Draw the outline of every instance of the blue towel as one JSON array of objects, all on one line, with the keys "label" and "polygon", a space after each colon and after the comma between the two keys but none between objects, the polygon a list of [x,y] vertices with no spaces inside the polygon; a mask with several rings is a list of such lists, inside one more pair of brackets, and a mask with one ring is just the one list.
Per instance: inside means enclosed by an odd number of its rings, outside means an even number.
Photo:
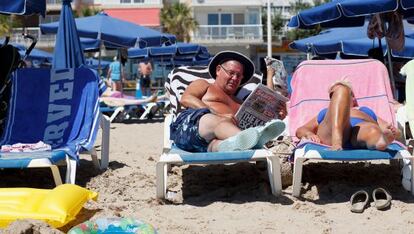
[{"label": "blue towel", "polygon": [[339,151],[332,151],[329,147],[312,142],[308,142],[304,144],[299,146],[299,148],[304,147],[306,153],[310,150],[316,150],[320,154],[323,159],[332,160],[350,161],[355,160],[365,160],[388,159],[393,159],[399,150],[403,150],[405,149],[396,143],[393,143],[388,146],[387,150],[383,151],[376,150],[360,149],[346,149]]},{"label": "blue towel", "polygon": [[79,150],[91,150],[95,141],[99,124],[98,79],[97,73],[92,70],[85,68],[80,68],[76,69],[64,69],[60,70],[40,69],[19,69],[13,74],[12,83],[13,81],[12,94],[7,118],[6,128],[0,140],[0,144],[31,143],[42,141],[52,146],[52,150],[63,150],[74,159],[78,159]]}]

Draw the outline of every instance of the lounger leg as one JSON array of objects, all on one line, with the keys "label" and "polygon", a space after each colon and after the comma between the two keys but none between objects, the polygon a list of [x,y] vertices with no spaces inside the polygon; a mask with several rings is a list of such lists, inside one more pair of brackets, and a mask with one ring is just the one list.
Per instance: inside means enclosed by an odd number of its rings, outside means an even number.
[{"label": "lounger leg", "polygon": [[294,197],[298,197],[300,196],[301,186],[302,172],[302,168],[304,160],[304,158],[296,157],[295,158],[294,162],[293,179],[293,189],[292,194]]},{"label": "lounger leg", "polygon": [[143,114],[141,115],[139,119],[142,120],[144,120],[148,115],[151,111],[154,106],[156,106],[156,103],[148,103],[145,108],[145,110]]},{"label": "lounger leg", "polygon": [[55,165],[51,165],[50,168],[52,172],[53,178],[56,186],[61,185],[62,183],[62,181],[58,167],[58,166]]},{"label": "lounger leg", "polygon": [[118,107],[118,109],[117,107],[113,113],[110,118],[110,122],[112,122],[120,112],[124,111],[124,108],[122,107]]},{"label": "lounger leg", "polygon": [[106,169],[108,168],[109,160],[109,154],[110,134],[110,123],[109,119],[105,116],[102,116],[101,123],[102,132],[101,149],[101,161],[100,163],[101,169]]},{"label": "lounger leg", "polygon": [[411,193],[414,197],[414,159],[412,158],[410,158],[411,168],[411,179],[410,177],[411,185]]},{"label": "lounger leg", "polygon": [[76,174],[76,170],[77,164],[76,160],[71,159],[69,156],[66,156],[67,169],[66,174],[66,178],[65,183],[75,184]]},{"label": "lounger leg", "polygon": [[280,160],[278,156],[274,156],[270,157],[267,157],[267,167],[270,185],[271,185],[271,190],[273,195],[277,196],[281,195],[282,187],[281,177],[280,168]]},{"label": "lounger leg", "polygon": [[92,158],[93,163],[95,167],[95,168],[100,169],[100,164],[99,159],[98,159],[96,150],[94,148],[90,151],[89,152]]},{"label": "lounger leg", "polygon": [[156,197],[161,199],[165,199],[166,197],[167,176],[167,164],[164,162],[158,162],[156,165],[156,187],[157,185],[156,193]]}]

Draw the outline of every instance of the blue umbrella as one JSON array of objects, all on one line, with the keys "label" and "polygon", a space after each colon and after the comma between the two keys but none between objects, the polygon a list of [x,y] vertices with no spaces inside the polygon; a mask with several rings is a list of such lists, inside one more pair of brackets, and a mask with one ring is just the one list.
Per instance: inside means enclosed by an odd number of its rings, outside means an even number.
[{"label": "blue umbrella", "polygon": [[[375,40],[369,39],[366,35],[368,22],[363,26],[359,27],[339,28],[332,28],[321,32],[317,35],[303,39],[294,41],[289,45],[292,49],[296,49],[306,53],[310,50],[315,54],[328,57],[333,57],[338,51],[345,55],[364,56],[368,56],[368,51],[373,48],[379,46],[379,43]],[[404,30],[406,35],[405,40],[405,47],[403,51],[397,51],[391,50],[391,54],[393,57],[406,58],[414,58],[414,39],[408,37],[414,35],[414,29],[413,31],[405,21],[404,24]],[[386,51],[386,44],[385,39],[382,39],[383,51]]]},{"label": "blue umbrella", "polygon": [[77,33],[75,21],[73,17],[71,6],[70,4],[71,0],[63,0],[59,23],[59,28],[57,31],[56,42],[54,52],[54,58],[52,66],[56,69],[71,68],[75,68],[79,67],[85,63],[85,61],[79,38]]},{"label": "blue umbrella", "polygon": [[207,49],[203,46],[197,44],[191,43],[186,43],[178,42],[176,44],[158,47],[150,47],[141,49],[135,48],[128,49],[128,57],[136,59],[146,59],[151,58],[160,60],[163,59],[169,59],[174,57],[187,58],[192,58],[198,54],[203,53],[205,54],[208,53]]},{"label": "blue umbrella", "polygon": [[102,60],[100,61],[97,59],[91,58],[89,58],[85,60],[85,65],[91,68],[95,69],[99,69],[99,67],[100,65],[102,69],[104,69],[108,68],[111,63],[110,61],[106,61]]},{"label": "blue umbrella", "polygon": [[[102,12],[94,16],[79,18],[76,19],[76,24],[79,35],[82,37],[99,39],[103,41],[109,42],[118,46],[129,47],[138,46],[142,48],[148,46],[159,46],[168,40],[171,44],[175,42],[175,36],[170,34],[165,34],[155,30],[108,16],[106,13]],[[57,21],[52,23],[42,24],[40,26],[42,33],[48,34],[49,33],[55,33],[58,29],[58,25]]]},{"label": "blue umbrella", "polygon": [[397,11],[405,17],[414,16],[414,1],[410,0],[333,0],[333,1],[308,9],[301,11],[297,15],[292,17],[288,25],[289,27],[306,28],[311,28],[317,25],[321,25],[323,27],[339,27],[360,26],[364,25],[366,16],[370,16],[377,13],[383,13]]},{"label": "blue umbrella", "polygon": [[46,8],[46,0],[7,0],[9,1],[4,0],[0,2],[0,14],[6,14],[25,15],[40,14],[44,17],[45,16]]},{"label": "blue umbrella", "polygon": [[80,40],[83,51],[88,52],[97,52],[101,49],[100,48],[102,44],[107,50],[112,50],[120,48],[123,48],[119,46],[109,42],[103,41],[98,39],[86,38],[80,38]]}]

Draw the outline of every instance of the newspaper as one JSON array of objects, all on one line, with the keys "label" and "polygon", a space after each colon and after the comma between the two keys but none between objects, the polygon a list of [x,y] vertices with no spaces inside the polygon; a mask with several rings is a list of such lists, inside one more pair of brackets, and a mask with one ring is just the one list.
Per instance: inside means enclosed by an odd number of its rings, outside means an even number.
[{"label": "newspaper", "polygon": [[273,84],[276,86],[281,86],[281,88],[283,88],[287,89],[287,74],[286,70],[282,61],[277,59],[273,58],[266,57],[265,60],[266,65],[272,67],[275,71],[275,73],[273,77],[272,76],[273,82]]},{"label": "newspaper", "polygon": [[279,106],[288,101],[288,99],[282,95],[270,89],[263,84],[259,84],[252,92],[243,103],[239,109],[235,116],[238,121],[238,124],[241,129],[245,129],[258,126],[263,125],[270,120],[279,118],[278,113],[278,106]]}]

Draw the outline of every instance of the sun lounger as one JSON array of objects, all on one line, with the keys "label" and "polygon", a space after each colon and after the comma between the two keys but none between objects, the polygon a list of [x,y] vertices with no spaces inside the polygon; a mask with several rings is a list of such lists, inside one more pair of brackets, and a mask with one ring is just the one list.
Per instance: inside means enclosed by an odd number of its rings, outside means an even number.
[{"label": "sun lounger", "polygon": [[[196,164],[218,164],[253,161],[258,161],[262,160],[267,162],[267,167],[272,194],[277,195],[281,195],[281,178],[279,157],[274,155],[268,150],[264,149],[229,152],[216,152],[194,153],[184,151],[175,146],[173,142],[169,139],[169,125],[182,108],[179,101],[183,92],[190,83],[197,79],[205,79],[210,82],[214,81],[208,74],[206,67],[181,67],[173,70],[169,75],[166,84],[166,89],[170,96],[171,113],[165,118],[164,127],[164,145],[163,152],[156,166],[157,184],[157,189],[156,194],[157,198],[166,198],[168,169],[171,165]],[[261,81],[261,77],[256,74],[246,85],[239,91],[237,96],[240,100],[244,100],[248,96],[249,92],[255,88]]]},{"label": "sun lounger", "polygon": [[[310,119],[314,117],[321,109],[327,107],[329,103],[328,89],[334,81],[345,79],[352,83],[354,93],[360,106],[367,106],[374,110],[377,115],[386,121],[392,123],[397,126],[394,110],[391,105],[393,99],[387,71],[384,65],[376,60],[314,60],[302,62],[297,68],[293,76],[291,84],[293,90],[289,105],[289,127],[290,135],[294,136],[297,129]],[[346,161],[360,161],[394,159],[404,159],[412,162],[413,158],[405,148],[404,146],[396,142],[390,145],[386,151],[366,150],[362,149],[354,150],[330,151],[329,147],[316,144],[312,142],[301,142],[295,151],[294,158],[293,196],[300,196],[302,173],[302,166],[304,161],[308,159]],[[414,196],[413,190],[414,186],[413,175],[411,171],[411,192]]]},{"label": "sun lounger", "polygon": [[[20,143],[33,143],[42,141],[52,146],[52,150],[48,151],[13,153],[0,153],[0,168],[17,168],[50,167],[56,184],[57,185],[62,183],[57,165],[62,162],[66,162],[67,167],[66,174],[66,183],[75,183],[76,169],[78,158],[80,152],[95,152],[93,156],[95,163],[97,159],[96,153],[93,148],[100,122],[98,95],[97,75],[90,69],[81,68],[79,69],[51,70],[47,69],[18,69],[14,74],[12,80],[13,86],[5,131],[0,141],[0,145]],[[101,158],[103,164],[107,164],[108,159]],[[103,146],[105,152],[107,146]]]}]

